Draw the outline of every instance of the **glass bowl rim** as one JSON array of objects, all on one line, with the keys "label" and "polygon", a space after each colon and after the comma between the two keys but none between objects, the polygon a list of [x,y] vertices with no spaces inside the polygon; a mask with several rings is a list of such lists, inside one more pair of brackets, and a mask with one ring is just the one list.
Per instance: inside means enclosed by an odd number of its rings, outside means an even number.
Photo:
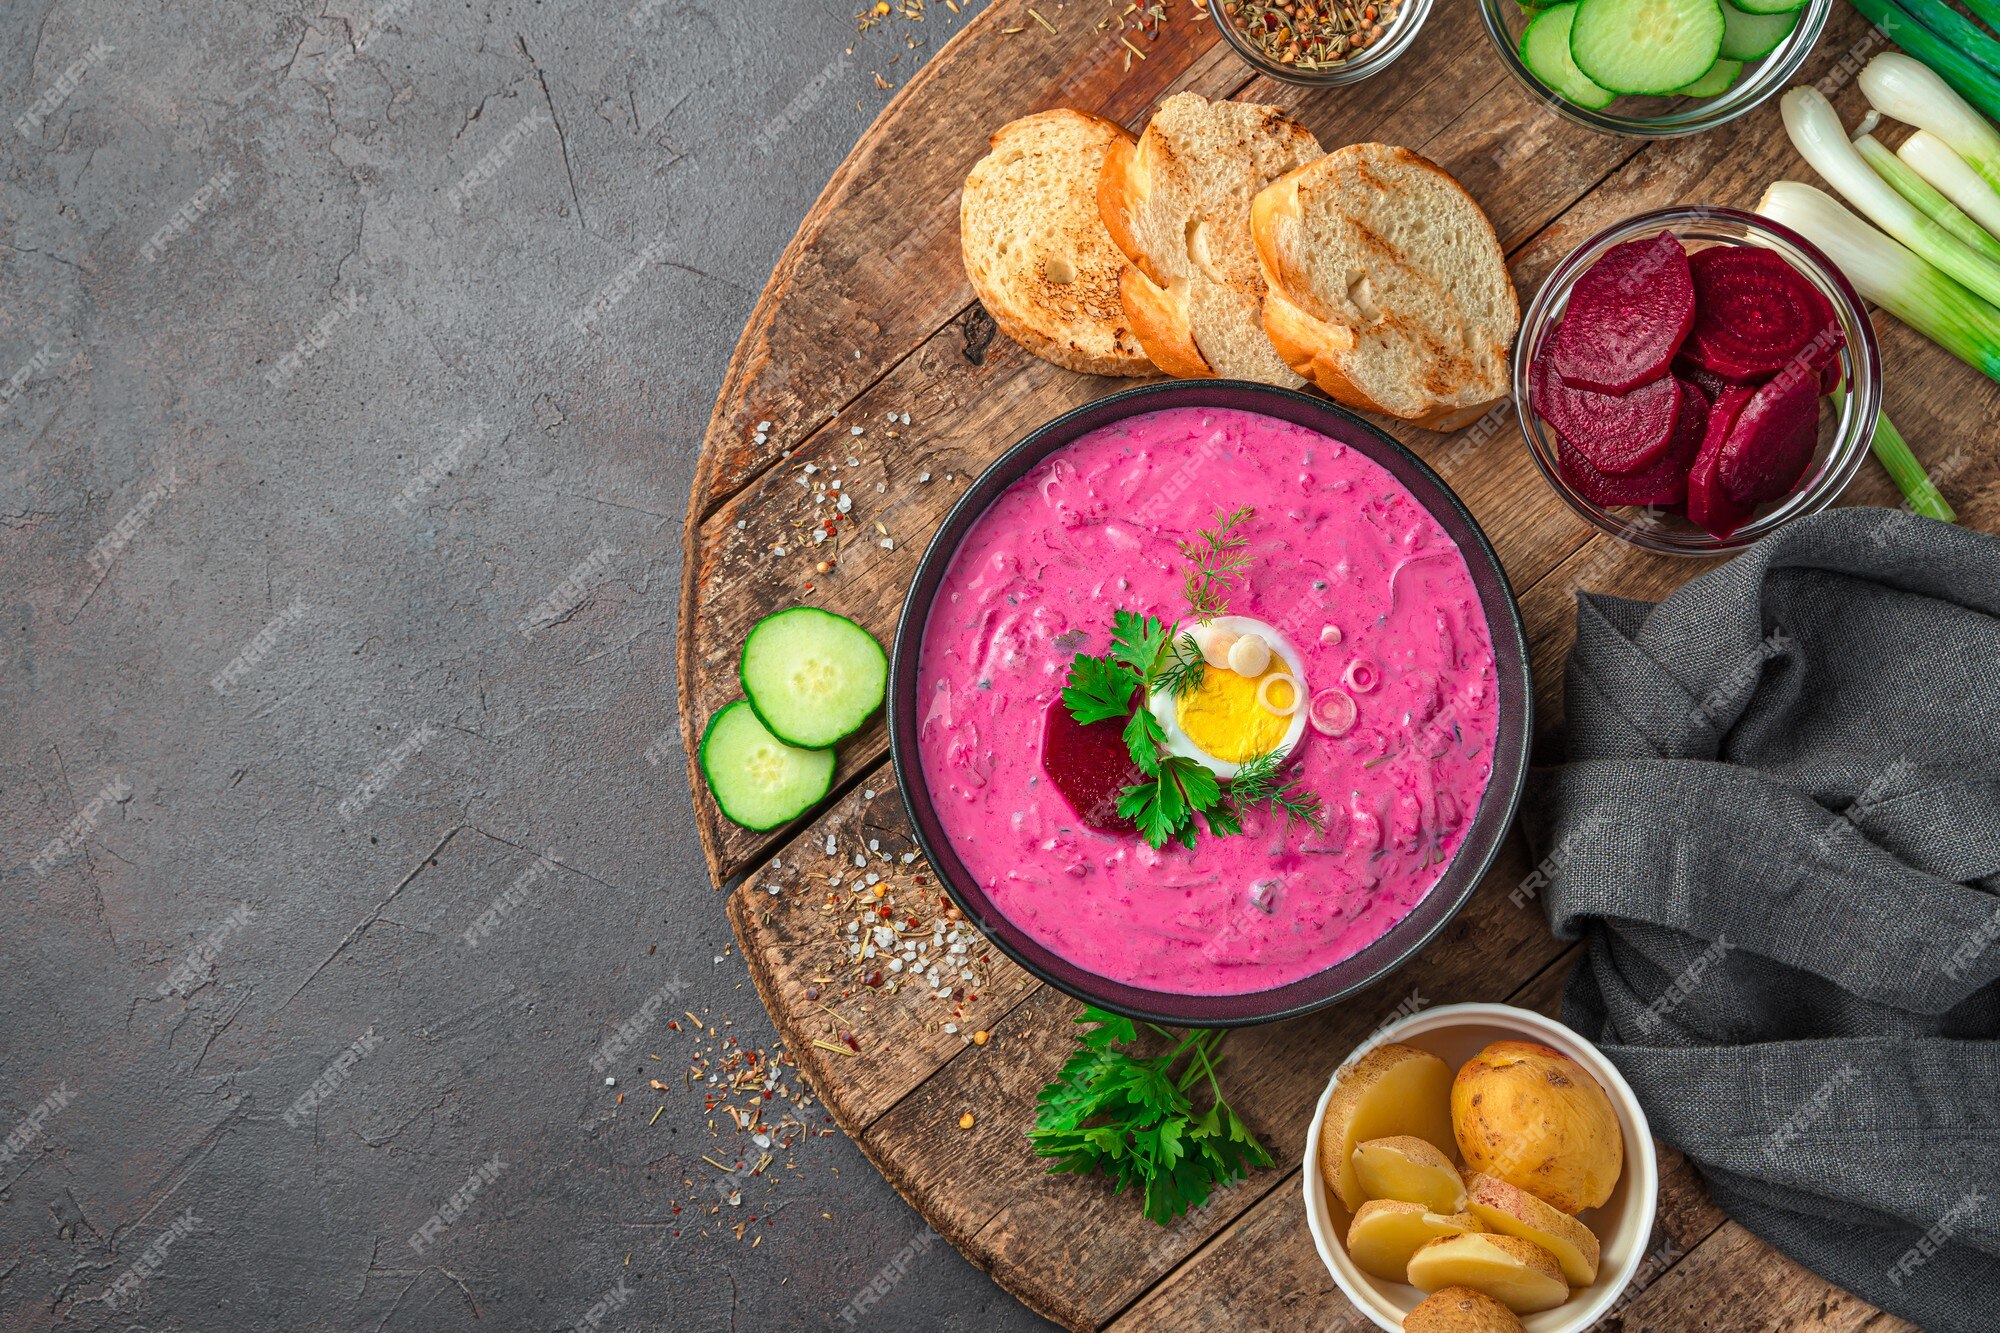
[{"label": "glass bowl rim", "polygon": [[[1639,213],[1597,231],[1569,252],[1541,284],[1523,318],[1512,365],[1515,415],[1533,461],[1545,480],[1572,510],[1598,530],[1628,544],[1658,554],[1703,558],[1736,553],[1803,516],[1827,509],[1849,485],[1869,453],[1882,396],[1882,372],[1879,345],[1866,306],[1842,271],[1817,247],[1791,228],[1743,209],[1711,205],[1676,205]],[[1811,487],[1793,494],[1785,503],[1720,539],[1698,530],[1681,533],[1639,525],[1585,499],[1562,477],[1531,404],[1529,372],[1535,352],[1580,274],[1613,245],[1688,224],[1720,221],[1770,238],[1812,266],[1817,287],[1830,292],[1847,341],[1843,354],[1848,363],[1847,398],[1820,473]]]},{"label": "glass bowl rim", "polygon": [[1761,58],[1751,79],[1740,85],[1740,94],[1701,100],[1684,109],[1660,116],[1627,116],[1576,106],[1545,85],[1523,62],[1518,51],[1518,37],[1509,31],[1504,15],[1510,10],[1524,13],[1516,0],[1478,0],[1482,21],[1491,42],[1511,76],[1538,101],[1564,119],[1598,132],[1637,138],[1665,139],[1698,133],[1724,125],[1753,110],[1789,84],[1818,43],[1832,11],[1833,0],[1808,0],[1799,8],[1800,22],[1774,55]]},{"label": "glass bowl rim", "polygon": [[[1322,70],[1308,71],[1271,59],[1236,31],[1236,24],[1220,10],[1227,0],[1208,0],[1209,14],[1226,42],[1243,61],[1258,72],[1277,81],[1299,87],[1323,89],[1342,87],[1357,83],[1387,68],[1410,48],[1433,8],[1433,0],[1397,0],[1402,9],[1385,42],[1368,50],[1364,55]],[[1811,3],[1831,3],[1831,0],[1807,0]]]}]

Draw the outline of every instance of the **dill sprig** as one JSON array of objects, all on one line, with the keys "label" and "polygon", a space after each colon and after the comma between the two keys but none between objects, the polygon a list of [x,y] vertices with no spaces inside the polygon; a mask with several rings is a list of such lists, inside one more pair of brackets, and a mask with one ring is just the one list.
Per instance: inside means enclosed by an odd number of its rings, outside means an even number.
[{"label": "dill sprig", "polygon": [[1174,640],[1157,673],[1158,685],[1177,699],[1184,698],[1202,685],[1207,667],[1202,653],[1191,633],[1181,632]]},{"label": "dill sprig", "polygon": [[1254,507],[1245,505],[1226,515],[1218,513],[1216,526],[1197,530],[1196,536],[1178,544],[1182,555],[1192,563],[1185,576],[1184,592],[1195,619],[1204,623],[1226,613],[1228,597],[1238,575],[1252,560],[1247,550],[1248,540],[1238,529],[1256,515]]},{"label": "dill sprig", "polygon": [[1228,799],[1239,811],[1265,805],[1285,816],[1287,829],[1295,820],[1305,823],[1317,831],[1324,832],[1323,804],[1320,796],[1297,781],[1284,782],[1281,773],[1288,755],[1282,750],[1274,749],[1241,765],[1229,783]]}]

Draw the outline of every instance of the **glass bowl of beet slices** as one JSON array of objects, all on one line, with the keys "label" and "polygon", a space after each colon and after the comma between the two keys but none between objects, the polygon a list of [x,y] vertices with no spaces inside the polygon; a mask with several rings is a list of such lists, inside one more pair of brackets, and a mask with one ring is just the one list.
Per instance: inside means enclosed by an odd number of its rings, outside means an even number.
[{"label": "glass bowl of beet slices", "polygon": [[1847,485],[1869,451],[1881,401],[1880,352],[1859,296],[1829,260],[1795,232],[1750,213],[1725,208],[1683,207],[1647,212],[1601,232],[1566,258],[1542,285],[1525,317],[1513,367],[1516,410],[1535,461],[1557,493],[1596,528],[1636,546],[1665,554],[1708,555],[1740,549],[1804,514],[1827,509]]},{"label": "glass bowl of beet slices", "polygon": [[[1833,0],[1552,0],[1480,0],[1483,22],[1504,65],[1525,88],[1564,118],[1598,131],[1635,137],[1660,138],[1700,132],[1736,119],[1791,83],[1819,38],[1831,12]],[[1541,135],[1522,134],[1523,148],[1541,142]]]}]

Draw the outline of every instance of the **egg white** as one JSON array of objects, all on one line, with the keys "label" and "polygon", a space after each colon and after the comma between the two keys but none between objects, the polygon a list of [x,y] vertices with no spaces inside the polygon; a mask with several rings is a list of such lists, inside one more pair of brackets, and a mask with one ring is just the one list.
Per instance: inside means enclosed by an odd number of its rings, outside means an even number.
[{"label": "egg white", "polygon": [[[1304,735],[1311,692],[1305,673],[1305,660],[1295,644],[1272,625],[1249,616],[1220,616],[1209,623],[1239,636],[1254,633],[1263,638],[1275,656],[1288,664],[1296,684],[1299,706],[1290,716],[1289,726],[1276,747],[1285,756],[1293,752]],[[1163,689],[1150,694],[1147,707],[1163,730],[1168,753],[1196,761],[1224,780],[1233,779],[1241,765],[1212,756],[1190,739],[1179,724],[1175,697]]]}]

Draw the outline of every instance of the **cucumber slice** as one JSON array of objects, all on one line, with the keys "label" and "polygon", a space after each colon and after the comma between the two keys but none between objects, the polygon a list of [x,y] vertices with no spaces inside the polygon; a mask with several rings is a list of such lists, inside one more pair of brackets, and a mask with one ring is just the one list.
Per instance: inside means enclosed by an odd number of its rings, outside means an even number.
[{"label": "cucumber slice", "polygon": [[1738,7],[1729,0],[1723,0],[1721,5],[1724,21],[1724,29],[1720,49],[1721,58],[1745,61],[1761,59],[1777,49],[1796,27],[1801,16],[1800,11],[1772,14],[1754,14]]},{"label": "cucumber slice", "polygon": [[1727,0],[1727,3],[1733,4],[1748,13],[1769,15],[1773,14],[1794,13],[1803,9],[1808,0]]},{"label": "cucumber slice", "polygon": [[1719,56],[1724,20],[1718,0],[1580,0],[1571,33],[1571,55],[1582,72],[1599,86],[1620,94],[1668,95],[1705,75]]},{"label": "cucumber slice", "polygon": [[767,616],[753,627],[743,645],[739,671],[746,698],[764,725],[778,740],[812,750],[831,746],[857,731],[885,700],[887,657],[874,637],[850,619],[816,608],[798,607]]},{"label": "cucumber slice", "polygon": [[1707,73],[1692,83],[1676,91],[1678,95],[1697,97],[1715,97],[1733,86],[1743,67],[1741,61],[1720,57]]},{"label": "cucumber slice", "polygon": [[1520,52],[1522,61],[1548,89],[1572,104],[1591,109],[1602,109],[1616,99],[1615,94],[1591,81],[1576,65],[1570,54],[1570,36],[1577,5],[1574,0],[1545,9],[1530,22],[1521,37]]},{"label": "cucumber slice", "polygon": [[771,735],[744,701],[736,701],[716,713],[705,730],[699,750],[700,765],[721,813],[745,828],[761,831],[779,827],[811,809],[830,792],[836,760],[831,750],[808,750],[789,746]]}]

